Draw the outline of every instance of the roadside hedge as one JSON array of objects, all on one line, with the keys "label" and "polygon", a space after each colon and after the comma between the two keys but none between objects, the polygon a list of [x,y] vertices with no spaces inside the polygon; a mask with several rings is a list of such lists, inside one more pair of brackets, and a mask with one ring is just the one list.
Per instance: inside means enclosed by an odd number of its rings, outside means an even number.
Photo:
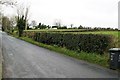
[{"label": "roadside hedge", "polygon": [[74,34],[70,33],[72,34],[68,33],[66,34],[60,33],[40,32],[34,32],[30,31],[32,32],[28,31],[30,32],[25,31],[23,35],[24,37],[28,37],[31,38],[36,41],[47,44],[52,45],[56,45],[62,47],[66,47],[68,49],[78,51],[82,51],[90,53],[94,53],[103,54],[111,47],[112,40],[112,36],[99,34]]}]

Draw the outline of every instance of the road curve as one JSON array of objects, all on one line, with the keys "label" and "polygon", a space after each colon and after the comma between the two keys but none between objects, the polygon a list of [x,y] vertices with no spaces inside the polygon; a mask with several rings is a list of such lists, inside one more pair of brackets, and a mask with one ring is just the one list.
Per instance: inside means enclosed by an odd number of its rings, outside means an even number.
[{"label": "road curve", "polygon": [[2,44],[2,51],[4,59],[3,66],[3,78],[117,78],[118,76],[117,72],[101,67],[96,65],[85,62],[80,60],[74,59],[70,57],[54,52],[37,46],[26,42],[15,38],[7,35],[6,33],[1,32],[0,34],[2,34],[2,43],[0,43],[1,46]]}]

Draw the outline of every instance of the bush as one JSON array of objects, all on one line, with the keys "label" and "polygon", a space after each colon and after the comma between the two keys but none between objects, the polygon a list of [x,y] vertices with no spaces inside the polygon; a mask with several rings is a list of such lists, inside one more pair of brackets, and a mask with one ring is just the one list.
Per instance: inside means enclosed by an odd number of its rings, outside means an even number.
[{"label": "bush", "polygon": [[90,53],[95,53],[102,54],[106,52],[111,46],[110,44],[112,41],[112,37],[108,35],[96,34],[72,34],[68,33],[70,34],[66,33],[68,34],[59,33],[39,32],[26,32],[28,31],[24,32],[23,36],[26,37],[28,37],[34,39],[36,41],[47,44],[60,46],[61,47],[66,47],[68,49],[78,51],[82,51]]}]

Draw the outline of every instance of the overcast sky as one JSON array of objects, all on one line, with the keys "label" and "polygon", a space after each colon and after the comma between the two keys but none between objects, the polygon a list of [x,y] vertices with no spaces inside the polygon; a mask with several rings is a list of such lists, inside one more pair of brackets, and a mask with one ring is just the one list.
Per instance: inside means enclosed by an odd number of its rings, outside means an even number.
[{"label": "overcast sky", "polygon": [[[66,25],[69,26],[70,24],[74,24],[74,26],[78,26],[81,25],[89,27],[108,27],[117,28],[118,26],[118,3],[120,0],[17,0],[21,3],[23,4],[29,3],[26,5],[30,5],[30,15],[29,19],[30,21],[33,20],[37,21],[38,24],[40,22],[49,25],[53,25],[55,21],[56,20],[60,20],[62,24],[62,25]],[[4,11],[5,13],[10,15],[16,12],[12,9],[5,9]]]}]

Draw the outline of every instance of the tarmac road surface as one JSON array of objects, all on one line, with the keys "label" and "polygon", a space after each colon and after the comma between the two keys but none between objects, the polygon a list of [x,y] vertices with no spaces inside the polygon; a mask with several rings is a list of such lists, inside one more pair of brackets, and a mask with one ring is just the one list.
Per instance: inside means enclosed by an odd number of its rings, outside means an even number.
[{"label": "tarmac road surface", "polygon": [[2,52],[4,60],[3,65],[3,78],[116,78],[118,77],[118,73],[115,71],[111,70],[101,67],[100,66],[85,62],[86,61],[79,60],[63,55],[47,49],[43,48],[37,46],[26,42],[15,38],[7,35],[6,33],[2,32],[0,32],[0,36],[2,33],[2,41],[0,44],[1,46],[2,44]]}]

